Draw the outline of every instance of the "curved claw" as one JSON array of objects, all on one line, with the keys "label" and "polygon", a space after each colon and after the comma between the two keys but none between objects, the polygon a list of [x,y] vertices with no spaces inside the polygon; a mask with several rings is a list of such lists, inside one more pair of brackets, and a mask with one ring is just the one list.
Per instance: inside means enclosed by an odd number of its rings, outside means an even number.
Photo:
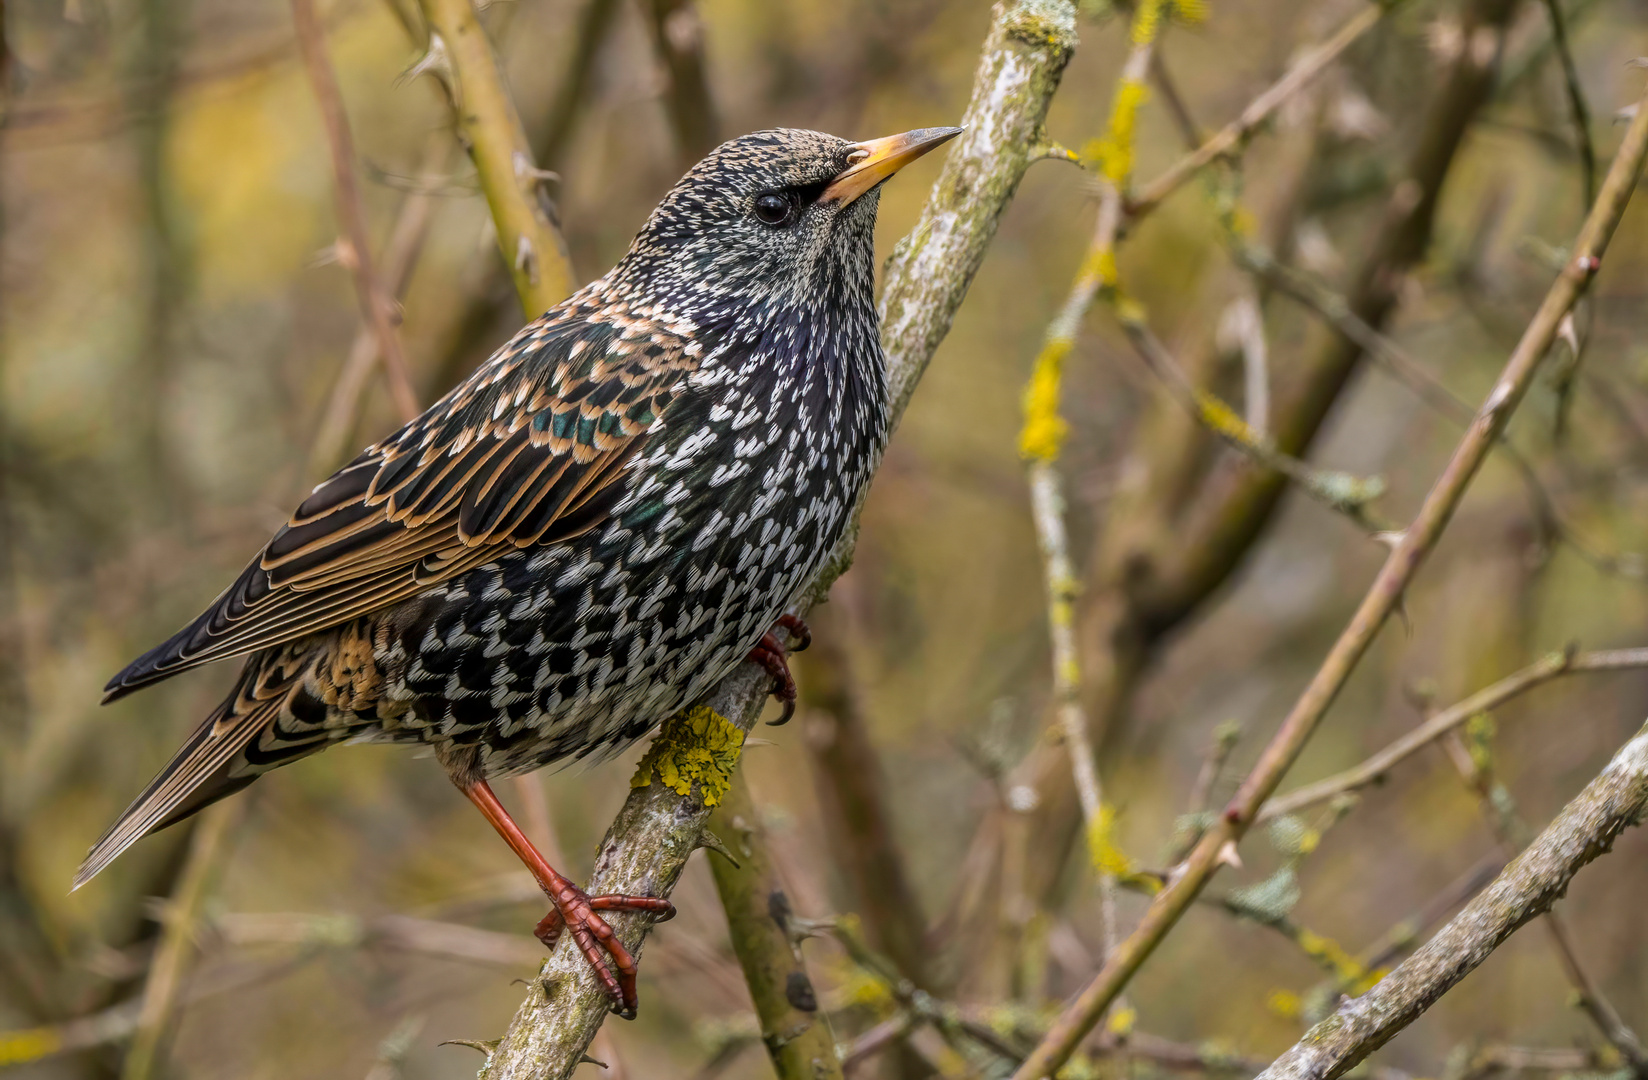
[{"label": "curved claw", "polygon": [[773,632],[768,632],[750,653],[747,659],[761,665],[773,679],[772,695],[776,697],[783,703],[784,711],[778,719],[767,722],[772,726],[780,726],[788,722],[794,715],[797,696],[797,686],[789,670],[784,649]]},{"label": "curved claw", "polygon": [[617,938],[610,926],[596,911],[634,911],[654,914],[658,923],[675,917],[676,909],[668,899],[614,894],[591,897],[570,884],[558,895],[552,895],[554,906],[535,927],[534,934],[547,948],[553,950],[563,932],[570,926],[574,940],[613,1003],[613,1011],[623,1019],[635,1019],[639,996],[636,985],[637,967],[632,955]]},{"label": "curved claw", "polygon": [[799,616],[787,613],[782,615],[777,619],[775,624],[784,628],[796,642],[791,651],[798,652],[806,650],[812,642],[812,633],[807,623]]}]

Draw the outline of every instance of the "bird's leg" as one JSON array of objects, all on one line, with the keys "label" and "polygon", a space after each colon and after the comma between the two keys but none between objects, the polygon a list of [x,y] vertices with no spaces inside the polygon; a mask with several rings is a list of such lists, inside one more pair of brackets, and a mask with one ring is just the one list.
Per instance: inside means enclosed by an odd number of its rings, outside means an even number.
[{"label": "bird's leg", "polygon": [[667,899],[621,895],[590,896],[553,868],[533,846],[483,779],[460,785],[461,789],[515,852],[553,903],[552,909],[533,931],[546,947],[553,949],[563,929],[568,929],[622,1018],[633,1019],[637,1010],[636,965],[632,956],[596,911],[638,911],[656,914],[661,922],[673,917],[676,909]]},{"label": "bird's leg", "polygon": [[[768,631],[746,658],[762,666],[774,680],[772,694],[783,704],[784,710],[779,718],[768,723],[774,726],[784,725],[793,717],[797,698],[797,686],[788,666],[786,648],[774,631]],[[775,621],[774,628],[782,628],[796,641],[795,652],[804,650],[811,644],[811,631],[799,616],[784,614]]]}]

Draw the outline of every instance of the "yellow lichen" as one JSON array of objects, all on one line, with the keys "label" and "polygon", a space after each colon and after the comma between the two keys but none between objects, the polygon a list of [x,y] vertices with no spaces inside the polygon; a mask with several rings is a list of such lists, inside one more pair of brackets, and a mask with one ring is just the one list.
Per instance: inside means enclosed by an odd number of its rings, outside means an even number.
[{"label": "yellow lichen", "polygon": [[1099,172],[1114,185],[1120,188],[1131,174],[1133,166],[1134,142],[1138,110],[1148,97],[1148,91],[1142,82],[1130,79],[1119,82],[1105,136],[1093,150]]},{"label": "yellow lichen", "polygon": [[1153,893],[1160,890],[1161,884],[1157,878],[1139,871],[1134,861],[1114,842],[1116,812],[1113,806],[1102,805],[1087,830],[1087,836],[1090,858],[1094,867],[1101,873],[1109,876],[1122,883],[1137,886]]},{"label": "yellow lichen", "polygon": [[1142,0],[1136,10],[1131,29],[1131,41],[1136,46],[1142,46],[1153,42],[1158,34],[1163,13],[1167,5],[1167,0]]},{"label": "yellow lichen", "polygon": [[1303,1003],[1299,995],[1290,991],[1278,989],[1273,991],[1267,996],[1266,1006],[1274,1014],[1285,1019],[1297,1019],[1303,1015]]},{"label": "yellow lichen", "polygon": [[1044,346],[1037,358],[1032,376],[1023,394],[1022,402],[1024,421],[1019,440],[1020,454],[1027,459],[1049,461],[1056,460],[1069,426],[1058,413],[1063,360],[1072,348],[1067,340],[1053,339]]},{"label": "yellow lichen", "polygon": [[24,1065],[54,1054],[62,1048],[62,1038],[57,1030],[50,1028],[32,1028],[0,1034],[0,1067]]},{"label": "yellow lichen", "polygon": [[665,723],[639,763],[631,784],[632,789],[649,786],[655,772],[664,786],[681,795],[689,794],[694,783],[698,784],[705,806],[717,806],[729,787],[733,771],[740,757],[744,734],[735,724],[706,706],[701,705],[677,714]]}]

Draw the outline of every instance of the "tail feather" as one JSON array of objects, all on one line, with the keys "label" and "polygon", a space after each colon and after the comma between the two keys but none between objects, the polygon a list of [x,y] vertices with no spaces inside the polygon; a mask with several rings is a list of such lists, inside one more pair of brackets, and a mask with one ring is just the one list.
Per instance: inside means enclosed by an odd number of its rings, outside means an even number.
[{"label": "tail feather", "polygon": [[232,694],[197,727],[173,758],[93,846],[75,875],[72,890],[83,886],[140,838],[185,818],[249,784],[263,769],[250,764],[244,755],[249,744],[276,721],[302,683],[300,665],[291,665],[282,650],[250,660]]}]

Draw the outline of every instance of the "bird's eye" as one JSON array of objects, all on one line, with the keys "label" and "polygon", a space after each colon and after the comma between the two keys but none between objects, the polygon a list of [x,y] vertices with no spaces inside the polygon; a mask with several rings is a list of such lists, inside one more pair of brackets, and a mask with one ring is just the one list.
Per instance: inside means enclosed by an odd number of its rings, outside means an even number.
[{"label": "bird's eye", "polygon": [[757,197],[754,203],[754,215],[762,222],[771,226],[782,226],[788,224],[792,218],[794,207],[792,201],[782,195],[774,193],[766,193]]}]

